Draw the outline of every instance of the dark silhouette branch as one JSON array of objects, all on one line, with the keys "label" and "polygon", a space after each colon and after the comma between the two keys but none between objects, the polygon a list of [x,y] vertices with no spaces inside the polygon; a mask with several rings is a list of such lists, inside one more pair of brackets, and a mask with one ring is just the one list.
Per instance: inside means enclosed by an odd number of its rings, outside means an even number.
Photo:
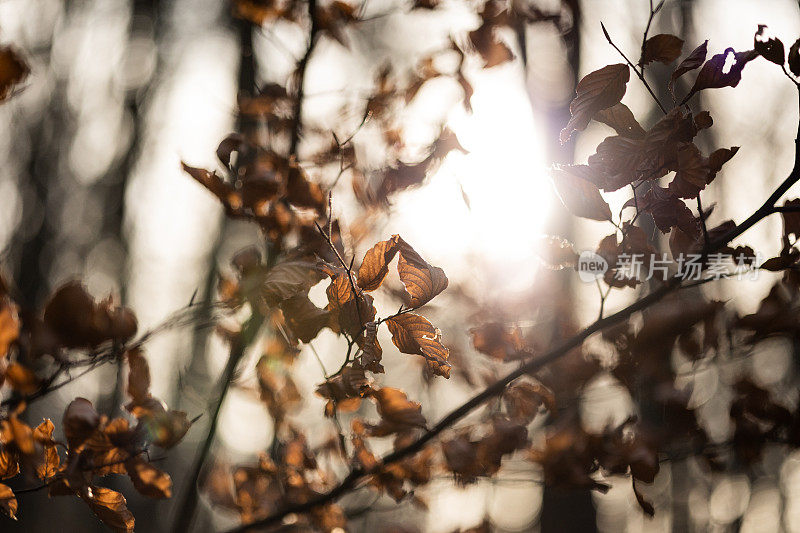
[{"label": "dark silhouette branch", "polygon": [[[332,503],[345,494],[356,488],[359,483],[367,477],[378,473],[386,466],[400,461],[419,452],[431,441],[444,431],[452,427],[472,411],[503,392],[510,383],[527,374],[535,373],[547,365],[556,361],[574,349],[578,348],[590,336],[627,319],[635,313],[646,309],[659,301],[667,295],[682,286],[682,278],[675,275],[654,291],[623,309],[596,321],[574,336],[564,341],[560,345],[537,357],[493,383],[466,402],[452,411],[413,442],[384,456],[378,465],[372,468],[354,468],[331,490],[307,501],[287,506],[266,518],[232,529],[227,533],[242,533],[254,528],[261,528],[275,524],[288,515],[305,513],[317,507]],[[800,181],[800,118],[795,143],[795,156],[793,170],[761,206],[743,222],[717,239],[710,242],[704,249],[705,253],[717,251],[742,234],[757,223],[776,211],[775,203],[787,192],[790,187]],[[800,88],[798,88],[798,98],[800,110]]]}]

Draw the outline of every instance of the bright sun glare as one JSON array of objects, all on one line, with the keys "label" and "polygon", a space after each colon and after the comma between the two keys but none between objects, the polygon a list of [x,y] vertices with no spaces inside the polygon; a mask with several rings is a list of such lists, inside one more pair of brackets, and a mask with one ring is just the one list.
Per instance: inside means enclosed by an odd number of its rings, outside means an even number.
[{"label": "bright sun glare", "polygon": [[473,111],[471,115],[460,109],[450,118],[449,125],[469,154],[452,152],[425,186],[402,197],[397,206],[405,233],[442,264],[456,270],[467,269],[476,258],[493,273],[502,275],[502,287],[509,289],[520,289],[530,282],[538,264],[534,247],[549,211],[551,194],[541,141],[535,126],[529,99],[519,78],[519,71],[513,68],[497,67],[488,75],[479,74],[473,77],[474,94],[471,100]]}]

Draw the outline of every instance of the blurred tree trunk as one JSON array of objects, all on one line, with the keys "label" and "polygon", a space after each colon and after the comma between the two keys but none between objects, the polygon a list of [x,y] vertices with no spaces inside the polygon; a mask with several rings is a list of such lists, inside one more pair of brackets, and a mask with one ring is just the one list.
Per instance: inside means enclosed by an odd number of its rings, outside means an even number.
[{"label": "blurred tree trunk", "polygon": [[[542,511],[540,521],[540,533],[590,533],[596,530],[596,514],[590,490],[561,490],[545,485],[542,498]],[[574,159],[575,140],[562,145],[557,134],[570,119],[569,105],[571,95],[563,105],[545,108],[542,117],[545,122],[545,136],[547,160],[559,163],[572,163]],[[580,0],[566,0],[564,3],[571,12],[573,17],[571,29],[562,36],[567,53],[567,61],[571,71],[573,87],[577,85],[580,69],[580,30],[582,9]],[[550,233],[563,236],[570,240],[575,230],[572,217],[560,216],[553,219],[547,229]],[[572,285],[573,278],[568,276],[552,276],[551,282],[554,283],[556,294],[570,294],[574,292]],[[574,322],[574,316],[566,317],[553,316],[550,329],[554,338],[562,330],[565,322]],[[569,308],[569,312],[574,313],[575,309]]]}]

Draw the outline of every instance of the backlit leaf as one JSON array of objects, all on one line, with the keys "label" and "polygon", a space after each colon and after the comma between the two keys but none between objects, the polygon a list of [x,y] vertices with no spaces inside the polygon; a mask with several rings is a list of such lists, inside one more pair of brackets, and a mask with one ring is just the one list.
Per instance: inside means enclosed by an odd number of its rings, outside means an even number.
[{"label": "backlit leaf", "polygon": [[683,40],[671,34],[660,34],[649,38],[645,43],[643,53],[639,63],[641,65],[646,65],[654,61],[660,62],[664,64],[669,64],[678,58],[682,52]]},{"label": "backlit leaf", "polygon": [[597,112],[593,118],[597,121],[606,124],[614,129],[620,136],[639,139],[645,136],[645,131],[638,122],[629,108],[625,104],[619,103],[615,105]]},{"label": "backlit leaf", "polygon": [[16,519],[16,514],[18,507],[18,503],[12,489],[6,485],[0,483],[0,511],[7,516],[13,519]]},{"label": "backlit leaf", "polygon": [[397,243],[400,255],[397,267],[400,278],[405,286],[407,305],[413,308],[421,307],[447,288],[449,282],[444,272],[441,268],[428,264],[408,243],[398,236]]},{"label": "backlit leaf", "polygon": [[610,207],[601,195],[597,186],[569,171],[570,167],[559,167],[553,169],[551,175],[557,193],[563,204],[573,215],[600,221],[612,220]]},{"label": "backlit leaf", "polygon": [[131,479],[135,488],[143,495],[152,498],[170,498],[172,494],[172,482],[169,475],[156,468],[141,457],[135,457],[128,460],[125,464],[127,472]]},{"label": "backlit leaf", "polygon": [[713,88],[736,87],[741,79],[743,69],[748,62],[759,56],[755,49],[743,52],[735,52],[733,48],[727,48],[723,53],[715,55],[705,63],[699,73],[691,90],[683,100],[683,104],[694,94],[701,90]]},{"label": "backlit leaf", "polygon": [[422,355],[427,360],[428,368],[435,374],[448,378],[450,373],[451,365],[447,362],[449,351],[441,342],[441,332],[436,328],[424,317],[411,313],[405,313],[385,320],[392,335],[392,341],[402,353]]},{"label": "backlit leaf", "polygon": [[394,257],[397,251],[399,235],[393,235],[390,239],[378,242],[367,252],[359,269],[357,277],[359,287],[366,291],[372,291],[377,289],[381,284],[383,280],[388,273],[388,265]]},{"label": "backlit leaf", "polygon": [[576,96],[570,105],[571,119],[561,133],[560,137],[562,144],[568,141],[574,131],[583,131],[595,114],[599,111],[613,106],[620,102],[626,91],[626,85],[630,78],[630,71],[628,66],[624,64],[615,64],[604,67],[585,76],[578,84],[576,91]]},{"label": "backlit leaf", "polygon": [[91,486],[81,493],[81,497],[100,520],[113,530],[122,533],[133,533],[135,521],[132,514],[128,509],[126,505],[126,501],[123,495],[110,489],[103,487]]},{"label": "backlit leaf", "polygon": [[673,92],[675,81],[684,74],[693,70],[701,66],[705,61],[707,54],[707,47],[708,41],[706,40],[694,50],[680,63],[671,76],[668,85],[670,92]]}]

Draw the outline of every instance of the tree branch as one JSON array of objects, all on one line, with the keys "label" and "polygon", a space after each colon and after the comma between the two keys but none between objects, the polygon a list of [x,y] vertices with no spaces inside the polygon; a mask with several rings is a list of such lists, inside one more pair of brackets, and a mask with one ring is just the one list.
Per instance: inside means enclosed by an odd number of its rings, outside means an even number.
[{"label": "tree branch", "polygon": [[[426,444],[487,401],[503,392],[510,383],[522,376],[536,372],[580,346],[591,335],[623,321],[656,303],[673,291],[681,287],[682,278],[675,276],[666,281],[662,286],[618,312],[596,321],[574,336],[542,355],[533,359],[495,382],[447,415],[412,443],[388,454],[373,468],[355,468],[336,486],[329,491],[307,501],[287,506],[266,518],[232,529],[227,533],[243,533],[251,529],[275,524],[290,514],[301,514],[322,505],[329,504],[356,487],[359,482],[366,477],[380,472],[384,467],[409,457],[422,450]],[[796,140],[794,167],[787,177],[761,206],[741,224],[707,245],[705,252],[713,252],[721,248],[767,216],[775,212],[775,203],[789,188],[800,180],[800,119],[798,119],[798,132]],[[800,109],[800,87],[798,95]]]}]

